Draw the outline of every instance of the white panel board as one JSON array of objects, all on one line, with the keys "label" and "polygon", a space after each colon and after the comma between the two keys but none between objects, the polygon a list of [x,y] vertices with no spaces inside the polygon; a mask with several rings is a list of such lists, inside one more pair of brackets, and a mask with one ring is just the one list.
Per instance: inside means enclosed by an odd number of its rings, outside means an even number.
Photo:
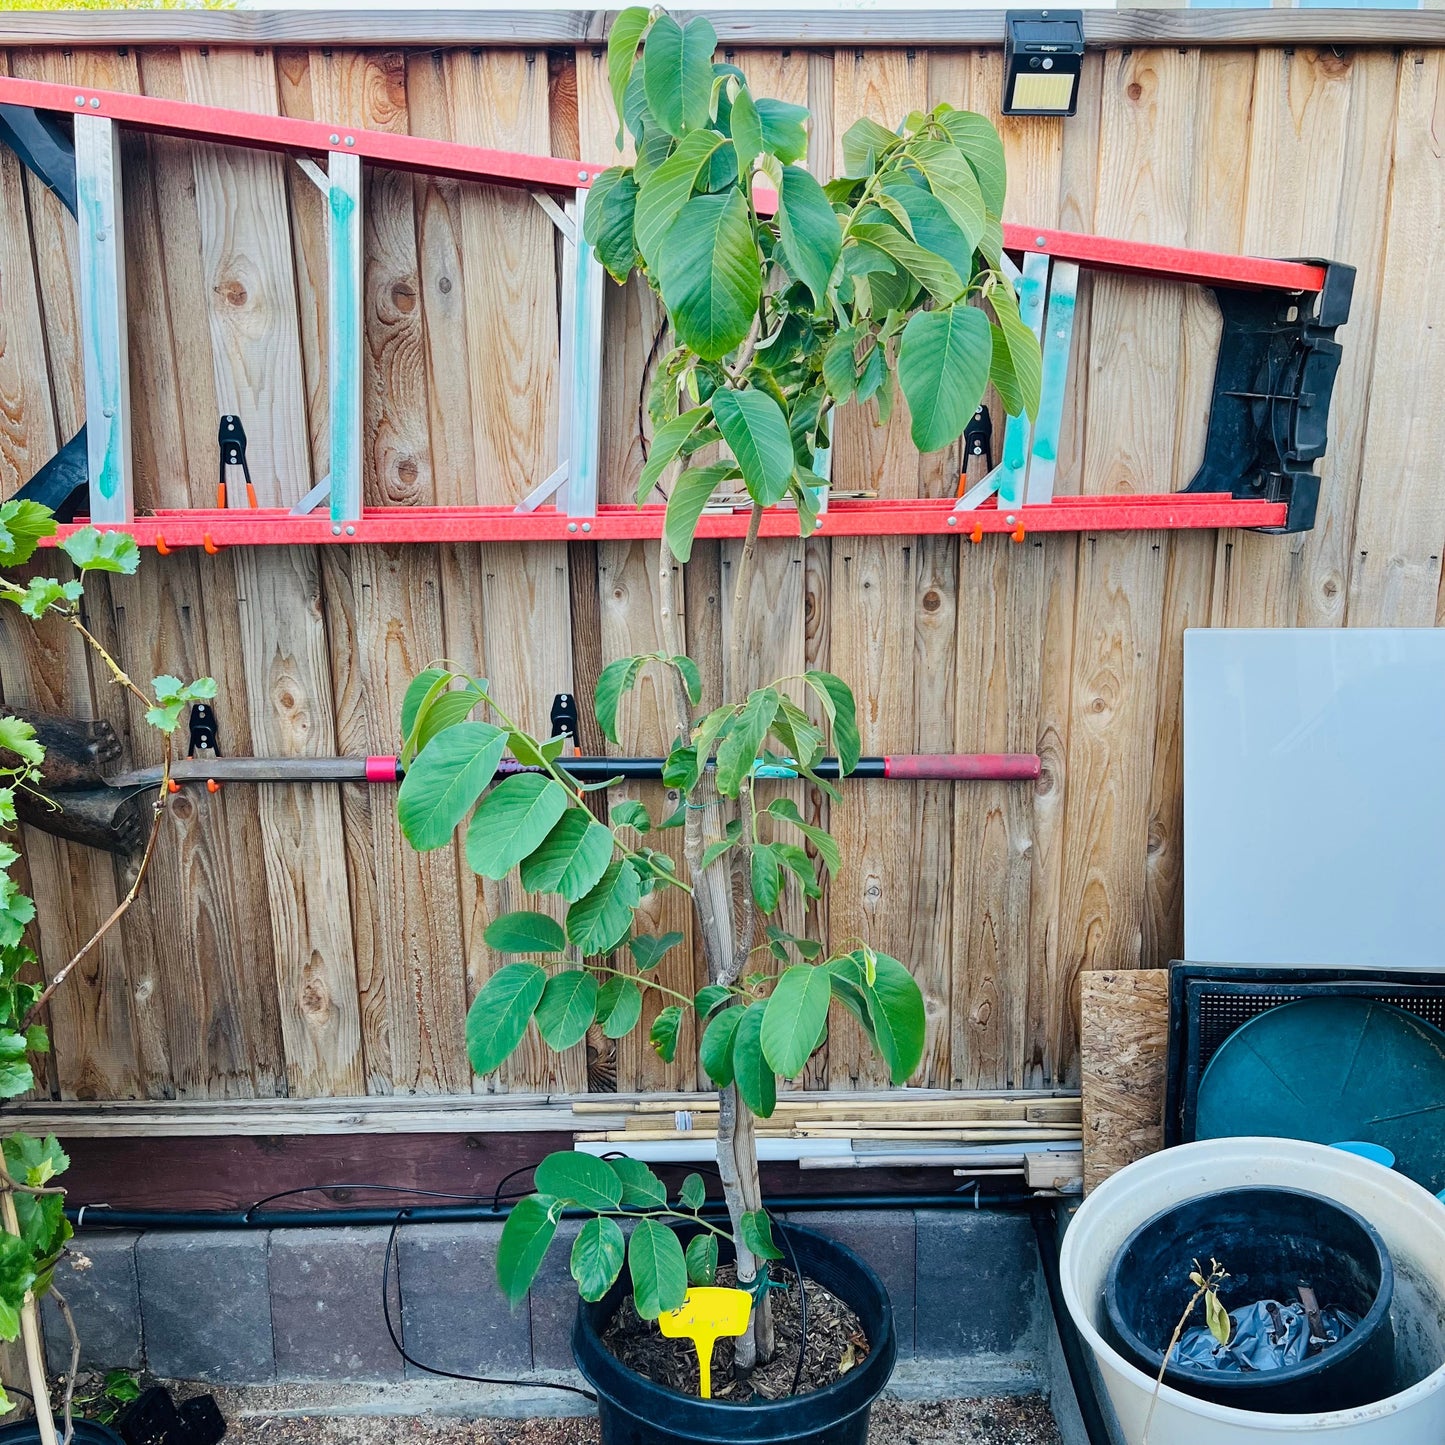
[{"label": "white panel board", "polygon": [[1215,629],[1186,631],[1184,687],[1185,952],[1193,962],[1445,969],[1445,629]]}]

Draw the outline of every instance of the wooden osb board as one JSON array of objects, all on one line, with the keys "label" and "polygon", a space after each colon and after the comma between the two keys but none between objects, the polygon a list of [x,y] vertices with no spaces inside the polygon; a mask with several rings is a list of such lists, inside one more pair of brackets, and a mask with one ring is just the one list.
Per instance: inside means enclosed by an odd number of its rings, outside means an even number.
[{"label": "wooden osb board", "polygon": [[1083,979],[1080,1029],[1084,1174],[1086,1192],[1124,1166],[1162,1148],[1168,1037],[1168,969],[1131,971],[1097,971]]}]

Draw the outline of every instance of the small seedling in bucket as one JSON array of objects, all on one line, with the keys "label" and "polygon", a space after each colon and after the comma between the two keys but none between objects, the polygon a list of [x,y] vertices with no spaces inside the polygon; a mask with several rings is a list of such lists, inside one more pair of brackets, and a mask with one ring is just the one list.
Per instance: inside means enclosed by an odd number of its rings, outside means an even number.
[{"label": "small seedling in bucket", "polygon": [[1204,1301],[1207,1327],[1221,1347],[1229,1344],[1232,1327],[1229,1314],[1218,1295],[1218,1288],[1229,1276],[1220,1264],[1211,1257],[1208,1275],[1195,1258],[1189,1280],[1194,1289],[1176,1325],[1160,1365],[1143,1432],[1143,1445],[1149,1445],[1149,1432],[1169,1361],[1177,1349],[1184,1330],[1200,1300]]}]

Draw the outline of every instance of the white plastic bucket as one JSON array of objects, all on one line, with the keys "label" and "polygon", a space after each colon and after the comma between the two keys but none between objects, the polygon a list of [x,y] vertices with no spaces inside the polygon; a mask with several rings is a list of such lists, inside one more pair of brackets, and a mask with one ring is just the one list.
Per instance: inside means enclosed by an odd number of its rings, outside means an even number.
[{"label": "white plastic bucket", "polygon": [[1289,1415],[1242,1411],[1194,1398],[1166,1385],[1159,1392],[1148,1445],[1256,1445],[1271,1438],[1328,1436],[1329,1445],[1437,1445],[1445,1440],[1445,1205],[1410,1180],[1371,1161],[1325,1146],[1275,1138],[1228,1138],[1191,1144],[1152,1155],[1117,1173],[1088,1195],[1066,1232],[1060,1262],[1063,1296],[1074,1323],[1091,1348],[1127,1445],[1141,1445],[1156,1382],[1118,1353],[1102,1335],[1104,1278],[1121,1244],[1136,1227],[1169,1205],[1215,1190],[1244,1186],[1286,1186],[1328,1196],[1356,1210],[1378,1229],[1393,1257],[1397,1282],[1393,1316],[1402,1389],[1384,1400],[1349,1411]]}]

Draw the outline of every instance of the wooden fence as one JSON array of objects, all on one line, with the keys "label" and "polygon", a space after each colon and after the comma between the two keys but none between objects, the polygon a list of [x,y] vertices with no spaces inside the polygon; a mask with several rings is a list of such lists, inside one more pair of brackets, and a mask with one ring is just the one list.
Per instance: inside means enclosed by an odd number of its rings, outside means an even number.
[{"label": "wooden fence", "polygon": [[[911,965],[928,996],[929,1039],[918,1082],[953,1087],[1052,1086],[1076,1079],[1079,972],[1162,964],[1182,947],[1181,632],[1189,626],[1437,625],[1445,522],[1445,345],[1445,50],[1172,47],[1090,52],[1076,119],[1003,122],[1010,174],[1008,219],[1161,243],[1348,261],[1359,268],[1316,530],[1304,536],[1157,534],[769,542],[750,609],[747,685],[816,664],[839,671],[859,693],[868,751],[1037,750],[1045,762],[1038,785],[857,783],[832,814],[845,868],[810,920],[838,942],[861,934]],[[496,1080],[474,1086],[462,1046],[467,1004],[494,964],[480,931],[514,889],[477,880],[450,850],[418,857],[403,844],[385,788],[235,784],[174,799],[143,900],[55,998],[51,1091],[81,1099],[691,1087],[691,1071],[656,1060],[641,1031],[613,1046],[598,1038],[558,1059],[528,1045]],[[266,549],[146,557],[139,577],[90,588],[89,623],[136,675],[212,673],[226,754],[391,753],[405,682],[440,655],[482,672],[514,715],[541,729],[556,691],[589,695],[603,661],[659,644],[651,544],[614,543]],[[327,468],[325,253],[320,192],[282,157],[130,137],[123,146],[137,499],[142,507],[213,504],[220,412],[242,415],[261,505],[293,504]],[[553,225],[526,195],[376,171],[365,208],[367,503],[510,503],[553,468],[558,289]],[[601,48],[14,47],[3,61],[15,75],[604,161],[615,133]],[[1058,492],[1162,491],[1186,483],[1201,453],[1218,319],[1202,290],[1104,277],[1083,283]],[[9,495],[83,420],[74,226],[8,152],[0,154],[0,495]],[[995,114],[1002,82],[997,48],[737,49],[755,90],[813,107],[813,168],[826,172],[850,121],[865,113],[889,121],[941,99]],[[155,739],[64,632],[6,616],[0,671],[5,701],[111,720],[137,766],[156,758]],[[25,840],[45,968],[58,968],[129,885],[127,866],[29,830]],[[608,288],[602,500],[626,500],[641,462],[638,398],[658,319],[638,290]],[[898,420],[883,429],[852,413],[837,428],[834,483],[891,497],[953,494],[958,452],[918,458]],[[722,605],[737,544],[707,543],[685,571],[686,622],[713,699],[723,685]],[[808,1072],[811,1086],[868,1087],[882,1080],[845,1018]],[[646,683],[626,711],[625,752],[664,748],[657,700]],[[652,923],[690,931],[688,910],[665,900]],[[678,949],[663,981],[691,988],[694,967]]]}]

